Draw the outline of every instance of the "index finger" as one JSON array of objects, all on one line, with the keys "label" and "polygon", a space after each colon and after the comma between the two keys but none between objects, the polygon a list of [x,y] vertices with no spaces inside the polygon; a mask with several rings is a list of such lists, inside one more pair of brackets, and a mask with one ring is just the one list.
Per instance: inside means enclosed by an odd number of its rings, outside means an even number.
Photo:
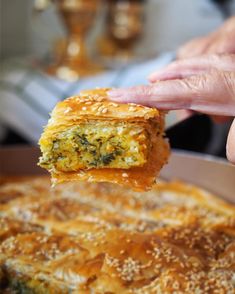
[{"label": "index finger", "polygon": [[229,72],[213,71],[204,75],[194,76],[185,79],[161,81],[151,85],[134,87],[126,89],[118,89],[110,91],[109,94],[110,99],[113,100],[126,103],[131,102],[161,109],[170,110],[185,109],[197,111],[208,114],[231,116],[235,116],[235,73]]}]

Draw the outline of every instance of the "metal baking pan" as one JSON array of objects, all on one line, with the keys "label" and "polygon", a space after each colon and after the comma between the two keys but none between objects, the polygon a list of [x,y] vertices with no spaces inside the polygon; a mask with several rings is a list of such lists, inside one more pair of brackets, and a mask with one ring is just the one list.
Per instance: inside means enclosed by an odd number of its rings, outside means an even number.
[{"label": "metal baking pan", "polygon": [[[231,202],[235,203],[235,166],[231,165],[225,160],[210,156],[205,156],[194,153],[182,151],[173,151],[168,164],[163,169],[161,173],[161,178],[168,180],[174,180],[176,179],[185,181],[194,184],[211,192]],[[35,147],[12,147],[8,148],[0,148],[0,175],[26,175],[45,174],[44,170],[37,166],[38,158],[40,155],[39,149]]]}]

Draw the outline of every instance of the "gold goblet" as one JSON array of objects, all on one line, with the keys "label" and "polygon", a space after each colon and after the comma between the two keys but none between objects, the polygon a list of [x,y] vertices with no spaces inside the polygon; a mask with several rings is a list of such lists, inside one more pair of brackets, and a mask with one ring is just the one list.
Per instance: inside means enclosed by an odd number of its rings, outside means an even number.
[{"label": "gold goblet", "polygon": [[55,59],[56,60],[55,64],[50,65],[46,70],[49,74],[54,75],[62,79],[69,81],[73,81],[82,77],[98,73],[102,69],[89,58],[85,45],[85,36],[92,25],[99,5],[100,0],[55,0],[59,13],[62,18],[67,30],[68,36],[66,41],[57,44],[56,52],[59,54]]},{"label": "gold goblet", "polygon": [[125,62],[133,58],[134,54],[133,47],[137,40],[139,39],[143,32],[144,6],[144,2],[139,0],[127,0],[123,1],[113,0],[107,0],[107,7],[108,9],[106,21],[106,33],[104,37],[99,41],[99,48],[102,56],[105,57],[110,58],[110,60],[116,59],[119,63],[121,61]]}]

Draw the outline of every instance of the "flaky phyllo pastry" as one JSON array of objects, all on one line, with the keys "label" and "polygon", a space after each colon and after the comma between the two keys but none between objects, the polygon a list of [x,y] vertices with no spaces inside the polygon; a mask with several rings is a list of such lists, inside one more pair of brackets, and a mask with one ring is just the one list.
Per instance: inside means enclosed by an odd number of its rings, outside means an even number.
[{"label": "flaky phyllo pastry", "polygon": [[235,207],[195,187],[176,182],[168,183],[159,181],[149,192],[136,192],[126,188],[108,183],[94,183],[82,182],[64,183],[50,190],[50,180],[46,177],[19,179],[0,178],[0,294],[8,294],[157,294],[235,294]]},{"label": "flaky phyllo pastry", "polygon": [[94,90],[81,92],[79,96],[74,96],[62,102],[58,103],[52,112],[51,117],[39,142],[41,147],[42,155],[39,162],[40,166],[49,170],[52,176],[53,183],[68,181],[86,180],[96,182],[108,182],[117,183],[125,186],[129,186],[136,190],[146,190],[151,188],[161,168],[167,160],[169,152],[169,148],[168,144],[163,137],[164,133],[164,114],[155,109],[133,104],[121,104],[112,102],[107,99],[107,89],[98,89]]}]

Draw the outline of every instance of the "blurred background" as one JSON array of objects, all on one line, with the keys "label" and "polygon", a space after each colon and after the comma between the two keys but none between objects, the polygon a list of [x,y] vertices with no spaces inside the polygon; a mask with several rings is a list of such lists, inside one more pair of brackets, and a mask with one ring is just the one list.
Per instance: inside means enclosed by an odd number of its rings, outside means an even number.
[{"label": "blurred background", "polygon": [[[56,0],[52,1],[42,0],[0,0],[0,136],[0,145],[25,143],[30,144],[36,144],[44,126],[48,118],[48,114],[57,102],[84,89],[96,87],[123,87],[147,83],[146,76],[154,70],[164,66],[174,59],[177,48],[186,41],[198,36],[205,35],[219,27],[235,10],[235,1],[225,0],[122,0]],[[173,147],[187,149],[224,156],[224,144],[229,125],[219,126],[213,123],[203,115],[196,123],[192,121],[179,129],[169,129],[169,135]],[[176,118],[173,112],[167,118],[167,126],[172,124]],[[213,134],[220,132],[220,141],[214,139]],[[188,135],[193,133],[197,138],[190,141]],[[197,137],[195,130],[201,130]],[[187,143],[182,139],[187,137]]]},{"label": "blurred background", "polygon": [[[206,34],[219,26],[223,21],[221,13],[213,3],[213,1],[199,0],[145,0],[136,2],[145,2],[145,15],[144,20],[145,32],[136,49],[147,56],[153,54],[175,49],[184,42],[196,36]],[[6,58],[17,55],[31,54],[35,56],[44,56],[52,47],[53,43],[59,38],[65,36],[65,29],[61,19],[56,10],[56,5],[51,5],[44,13],[40,14],[33,13],[35,1],[31,0],[23,0],[19,1],[11,0],[1,0],[1,58]],[[103,14],[100,18],[98,16],[90,34],[90,38],[96,38],[102,33]],[[104,10],[103,3],[100,9]],[[43,0],[37,2],[44,2]]]}]

